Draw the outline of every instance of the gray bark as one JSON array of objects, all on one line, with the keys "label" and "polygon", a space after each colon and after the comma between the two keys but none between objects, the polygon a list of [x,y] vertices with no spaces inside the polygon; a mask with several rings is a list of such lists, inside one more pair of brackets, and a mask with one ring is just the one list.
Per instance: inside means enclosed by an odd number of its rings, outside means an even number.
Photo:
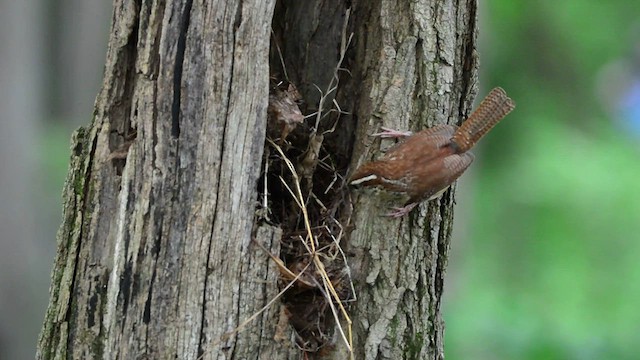
[{"label": "gray bark", "polygon": [[[354,152],[353,165],[376,157],[381,143],[367,136],[383,125],[390,128],[416,130],[442,123],[459,123],[468,115],[476,90],[477,68],[476,41],[476,2],[423,1],[422,2],[384,2],[369,15],[368,32],[359,33],[359,51],[363,52],[365,75],[362,81],[366,88],[360,97],[355,113],[360,114]],[[441,312],[441,298],[453,218],[453,190],[449,190],[440,199],[420,204],[419,210],[398,221],[375,216],[393,204],[401,206],[398,199],[384,194],[375,197],[369,192],[360,193],[354,204],[356,229],[351,235],[350,244],[356,256],[350,265],[361,274],[356,288],[358,303],[353,312],[356,336],[354,342],[359,345],[357,358],[372,359],[439,359],[444,357],[443,341],[444,327]]]},{"label": "gray bark", "polygon": [[[276,225],[257,221],[258,184],[265,142],[269,80],[278,62],[269,44],[272,26],[291,82],[298,86],[306,103],[305,113],[313,112],[319,98],[312,83],[325,90],[337,63],[343,34],[354,34],[344,66],[335,100],[347,113],[338,118],[335,131],[326,134],[323,146],[336,159],[338,176],[347,177],[348,167],[378,156],[380,143],[366,136],[382,125],[413,130],[439,123],[456,123],[466,116],[475,93],[476,67],[475,44],[476,28],[475,1],[460,3],[444,1],[352,1],[349,25],[343,30],[347,2],[281,2],[259,0],[215,2],[185,0],[146,2],[116,0],[103,88],[96,102],[93,124],[74,133],[70,169],[64,193],[64,219],[58,235],[58,250],[51,287],[51,298],[39,344],[38,359],[64,358],[297,359],[303,356],[291,340],[293,330],[277,328],[281,314],[279,301],[260,314],[259,310],[277,294],[280,272],[268,255],[253,240],[277,256],[284,236],[295,229],[284,221]],[[354,359],[437,359],[443,357],[443,326],[440,305],[452,221],[453,191],[449,191],[439,200],[421,205],[419,211],[400,221],[378,217],[399,199],[365,192],[341,199],[345,186],[332,198],[343,218],[350,216],[355,227],[343,240],[358,299],[350,308],[354,334]],[[350,355],[338,336],[320,353],[306,353],[307,357],[343,359]],[[238,330],[244,320],[259,312],[256,320]],[[320,169],[313,174],[314,183],[322,182]],[[330,118],[319,126],[324,129],[334,126]]]}]

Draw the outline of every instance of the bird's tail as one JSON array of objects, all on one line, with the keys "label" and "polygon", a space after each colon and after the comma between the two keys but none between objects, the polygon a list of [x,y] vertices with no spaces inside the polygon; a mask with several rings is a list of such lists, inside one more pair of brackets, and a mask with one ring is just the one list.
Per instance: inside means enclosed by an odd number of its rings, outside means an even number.
[{"label": "bird's tail", "polygon": [[478,107],[469,117],[457,130],[452,139],[456,146],[458,153],[464,153],[470,149],[490,130],[502,119],[515,108],[515,103],[510,99],[502,88],[496,87],[485,97]]}]

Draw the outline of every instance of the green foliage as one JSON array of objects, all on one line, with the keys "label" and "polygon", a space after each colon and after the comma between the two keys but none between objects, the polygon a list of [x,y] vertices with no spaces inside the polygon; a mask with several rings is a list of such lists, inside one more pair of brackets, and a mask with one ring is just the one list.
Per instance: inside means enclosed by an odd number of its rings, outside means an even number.
[{"label": "green foliage", "polygon": [[445,319],[447,323],[446,350],[448,359],[634,359],[640,346],[640,235],[640,138],[623,133],[601,107],[596,88],[597,73],[608,63],[631,53],[632,44],[631,28],[638,11],[631,11],[632,1],[520,2],[496,0],[486,4],[486,15],[480,21],[481,36],[487,38],[480,48],[483,89],[502,85],[517,103],[517,109],[482,142],[471,183],[472,204],[458,204],[472,207],[466,237],[453,244],[455,253],[446,285],[456,289],[445,298]]}]

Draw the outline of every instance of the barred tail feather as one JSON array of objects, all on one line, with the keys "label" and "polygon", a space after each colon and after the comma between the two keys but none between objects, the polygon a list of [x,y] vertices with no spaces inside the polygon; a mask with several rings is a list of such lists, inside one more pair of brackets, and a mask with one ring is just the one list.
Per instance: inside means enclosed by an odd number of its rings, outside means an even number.
[{"label": "barred tail feather", "polygon": [[458,153],[464,153],[470,149],[490,130],[502,119],[515,108],[515,103],[510,99],[502,88],[496,87],[485,97],[478,107],[462,125],[458,129],[455,133],[452,139],[456,146]]}]

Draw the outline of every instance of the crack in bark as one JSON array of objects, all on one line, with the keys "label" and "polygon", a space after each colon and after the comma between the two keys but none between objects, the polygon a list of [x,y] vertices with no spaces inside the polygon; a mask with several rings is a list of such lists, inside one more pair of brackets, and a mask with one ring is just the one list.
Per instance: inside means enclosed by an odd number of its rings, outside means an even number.
[{"label": "crack in bark", "polygon": [[[92,140],[90,149],[85,149],[88,153],[84,159],[83,170],[84,174],[82,182],[82,193],[81,197],[76,193],[74,197],[75,207],[79,206],[81,210],[76,217],[80,216],[80,228],[78,233],[74,251],[75,251],[73,266],[73,272],[69,286],[69,297],[65,312],[64,322],[69,323],[71,322],[72,311],[75,298],[73,295],[77,283],[78,267],[80,260],[81,246],[87,218],[88,200],[91,177],[93,168],[92,166],[98,139],[97,135],[98,131],[96,131]],[[72,345],[72,336],[67,333],[67,339],[66,348],[69,349]],[[86,144],[89,140],[85,138],[81,141]]]},{"label": "crack in bark", "polygon": [[190,22],[190,16],[193,0],[186,0],[181,20],[180,31],[176,48],[176,54],[173,77],[173,93],[172,116],[172,122],[171,133],[174,138],[178,138],[180,134],[180,116],[182,75],[186,48],[186,40]]},{"label": "crack in bark", "polygon": [[442,329],[444,325],[438,324],[442,321],[438,315],[440,313],[444,284],[444,280],[448,258],[449,242],[452,229],[453,213],[453,199],[454,189],[450,188],[447,192],[447,196],[442,198],[449,201],[440,201],[439,209],[441,220],[441,224],[440,231],[436,239],[436,243],[437,251],[435,252],[437,257],[435,264],[434,285],[435,293],[433,298],[434,310],[433,316],[431,320],[433,323],[433,341],[436,348],[439,347],[443,333],[437,330]]},{"label": "crack in bark", "polygon": [[124,73],[122,86],[114,96],[117,99],[107,112],[112,115],[108,118],[108,122],[110,133],[108,139],[111,163],[115,170],[117,175],[122,175],[122,170],[127,160],[127,155],[129,148],[136,137],[136,132],[131,126],[131,121],[132,117],[137,117],[138,107],[138,103],[133,104],[136,85],[136,65],[138,57],[138,53],[137,49],[140,23],[140,17],[138,13],[140,6],[139,2],[134,2],[133,7],[135,8],[132,23],[127,36],[126,44],[118,54],[115,68],[122,68]]},{"label": "crack in bark", "polygon": [[[129,208],[130,194],[131,188],[130,183],[130,179],[132,172],[131,165],[124,169],[122,181],[124,185],[121,189],[116,202],[116,209],[114,214],[115,220],[115,228],[113,246],[111,269],[107,270],[109,272],[106,293],[106,307],[103,315],[107,337],[106,340],[106,358],[118,357],[121,349],[112,347],[113,342],[122,334],[127,317],[123,315],[120,319],[118,315],[126,313],[126,309],[123,311],[120,310],[118,301],[121,296],[123,300],[123,308],[127,308],[128,293],[123,292],[123,287],[128,287],[128,285],[123,283],[128,282],[127,278],[131,273],[126,274],[127,240],[127,211]],[[120,328],[120,332],[116,336],[116,326],[121,319]]]},{"label": "crack in bark", "polygon": [[161,214],[158,227],[159,230],[151,251],[153,258],[152,276],[149,285],[147,298],[145,302],[143,313],[143,322],[145,325],[145,337],[144,341],[145,347],[145,352],[149,351],[149,345],[148,341],[149,337],[149,326],[151,315],[151,305],[153,297],[153,291],[156,278],[157,274],[157,263],[159,255],[160,249],[160,244],[162,240],[162,231],[164,220],[163,216]]},{"label": "crack in bark", "polygon": [[[82,239],[85,228],[85,224],[87,207],[91,177],[93,168],[92,167],[98,140],[97,132],[96,130],[90,149],[87,149],[88,153],[87,157],[84,160],[84,167],[83,189],[80,208],[81,210],[79,215],[81,219],[80,220],[79,239],[76,245],[74,260],[74,266],[71,284],[70,294],[73,294],[74,288],[77,281],[76,277],[78,272],[78,267],[81,245],[80,239]],[[69,302],[67,306],[67,310],[65,313],[65,322],[69,322],[72,305],[74,297],[70,296]],[[76,207],[78,203],[78,195],[76,194],[75,199]],[[85,138],[83,142],[88,141]]]},{"label": "crack in bark", "polygon": [[[469,109],[465,106],[466,98],[472,93],[473,81],[475,77],[475,73],[474,69],[477,68],[477,54],[474,52],[476,39],[474,36],[467,36],[468,42],[463,45],[464,52],[462,62],[463,64],[461,78],[462,76],[461,87],[461,96],[459,102],[459,114],[461,119],[465,117]],[[466,7],[469,11],[469,20],[468,29],[470,34],[475,34],[477,26],[477,4],[475,4],[476,0],[469,0],[470,5]]]}]

